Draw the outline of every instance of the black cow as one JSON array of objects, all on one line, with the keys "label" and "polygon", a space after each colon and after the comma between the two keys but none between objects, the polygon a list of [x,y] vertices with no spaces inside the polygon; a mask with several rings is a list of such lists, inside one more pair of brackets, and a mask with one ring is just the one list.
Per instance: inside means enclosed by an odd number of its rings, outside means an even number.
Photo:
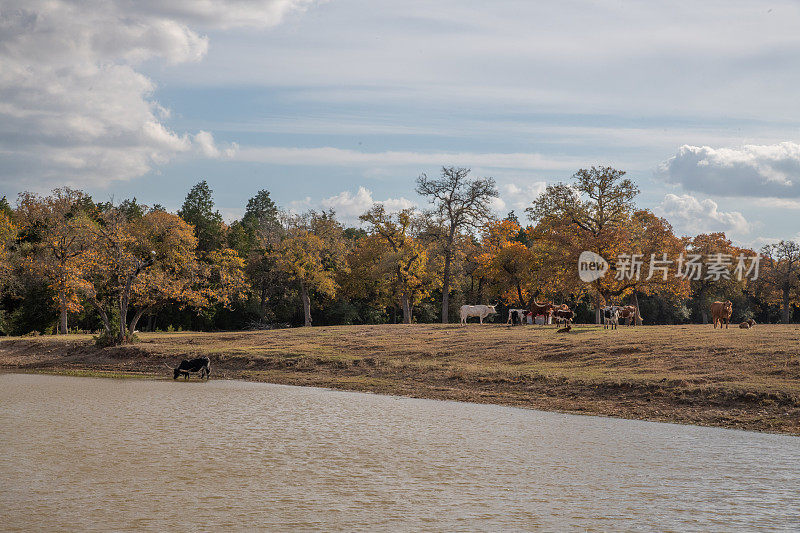
[{"label": "black cow", "polygon": [[182,374],[187,380],[192,372],[199,372],[201,380],[205,377],[207,380],[210,375],[210,360],[206,355],[189,360],[182,360],[179,366],[173,369],[174,374],[173,379],[177,379]]}]

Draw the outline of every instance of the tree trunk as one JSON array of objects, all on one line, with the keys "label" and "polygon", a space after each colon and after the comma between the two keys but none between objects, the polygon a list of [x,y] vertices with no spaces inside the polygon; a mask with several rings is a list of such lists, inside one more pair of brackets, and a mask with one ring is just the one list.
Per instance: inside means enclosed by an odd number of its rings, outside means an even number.
[{"label": "tree trunk", "polygon": [[596,302],[596,313],[595,311],[596,319],[596,324],[601,324],[601,296],[598,294]]},{"label": "tree trunk", "polygon": [[310,304],[311,306],[310,298],[307,287],[305,283],[301,282],[301,297],[303,305],[304,311],[304,326],[308,327],[312,326],[312,322],[311,311]]},{"label": "tree trunk", "polygon": [[119,328],[117,336],[117,344],[123,344],[127,337],[127,317],[128,297],[122,296],[119,301],[119,309],[120,313],[119,324]]},{"label": "tree trunk", "polygon": [[450,281],[451,259],[452,254],[451,249],[451,242],[449,242],[445,255],[445,261],[443,277],[442,298],[442,315],[441,320],[442,324],[447,324],[449,321],[449,297]]},{"label": "tree trunk", "polygon": [[119,331],[117,340],[120,345],[127,340],[127,312],[128,308],[132,283],[139,274],[145,269],[152,265],[154,261],[153,256],[151,258],[136,266],[133,272],[128,275],[126,281],[123,291],[120,295],[119,303],[120,317]]},{"label": "tree trunk", "polygon": [[110,321],[107,314],[105,309],[102,304],[98,301],[96,297],[91,297],[90,301],[95,307],[97,309],[103,323],[105,332],[108,334],[111,334],[111,328]]},{"label": "tree trunk", "polygon": [[59,333],[65,336],[68,332],[68,314],[65,303],[62,302],[62,307],[60,311],[60,318]]},{"label": "tree trunk", "polygon": [[260,302],[260,307],[259,305],[261,319],[265,321],[266,315],[266,311],[267,289],[267,284],[263,282],[261,287]]},{"label": "tree trunk", "polygon": [[783,321],[786,325],[790,323],[790,312],[791,308],[790,303],[790,287],[784,287],[782,293],[783,291],[782,314]]},{"label": "tree trunk", "polygon": [[412,308],[409,296],[405,292],[401,296],[401,302],[403,313],[403,324],[411,324],[412,314]]},{"label": "tree trunk", "polygon": [[637,291],[634,291],[634,303],[635,311],[633,319],[632,317],[632,322],[634,326],[638,325],[642,325],[642,322],[639,308],[638,295]]},{"label": "tree trunk", "polygon": [[701,310],[702,323],[704,324],[708,324],[708,315],[706,310],[704,309]]},{"label": "tree trunk", "polygon": [[147,310],[146,308],[137,311],[132,319],[130,324],[128,328],[128,332],[132,335],[136,329],[137,324],[141,317]]}]

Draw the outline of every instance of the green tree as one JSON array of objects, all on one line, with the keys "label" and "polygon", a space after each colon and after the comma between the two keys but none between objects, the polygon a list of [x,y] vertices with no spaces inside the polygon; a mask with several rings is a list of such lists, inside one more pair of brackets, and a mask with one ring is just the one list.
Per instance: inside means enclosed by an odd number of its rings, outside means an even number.
[{"label": "green tree", "polygon": [[194,227],[195,234],[198,240],[198,252],[208,252],[222,247],[224,236],[224,226],[220,213],[214,209],[212,191],[205,180],[198,183],[189,191],[181,208],[178,212],[178,216]]}]

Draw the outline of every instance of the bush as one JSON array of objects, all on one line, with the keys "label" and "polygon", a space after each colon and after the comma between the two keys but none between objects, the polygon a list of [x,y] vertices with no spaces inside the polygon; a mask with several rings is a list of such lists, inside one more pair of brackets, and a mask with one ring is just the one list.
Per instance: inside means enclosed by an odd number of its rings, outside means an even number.
[{"label": "bush", "polygon": [[[109,332],[104,330],[98,335],[93,337],[95,345],[100,348],[104,348],[120,344],[116,332]],[[139,342],[139,337],[135,334],[127,334],[125,339],[122,344],[131,344]]]}]

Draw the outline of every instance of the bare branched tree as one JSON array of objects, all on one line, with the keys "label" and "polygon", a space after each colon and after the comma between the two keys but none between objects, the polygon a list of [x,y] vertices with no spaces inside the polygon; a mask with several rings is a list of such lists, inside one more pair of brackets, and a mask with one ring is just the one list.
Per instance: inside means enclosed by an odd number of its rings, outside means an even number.
[{"label": "bare branched tree", "polygon": [[440,180],[431,179],[424,173],[418,177],[416,192],[423,196],[429,197],[434,206],[434,213],[440,219],[443,230],[439,237],[443,246],[445,259],[442,288],[442,323],[447,323],[449,314],[449,292],[455,239],[459,233],[469,229],[474,229],[491,217],[491,200],[499,195],[493,177],[468,179],[470,169],[455,167],[443,167]]}]

